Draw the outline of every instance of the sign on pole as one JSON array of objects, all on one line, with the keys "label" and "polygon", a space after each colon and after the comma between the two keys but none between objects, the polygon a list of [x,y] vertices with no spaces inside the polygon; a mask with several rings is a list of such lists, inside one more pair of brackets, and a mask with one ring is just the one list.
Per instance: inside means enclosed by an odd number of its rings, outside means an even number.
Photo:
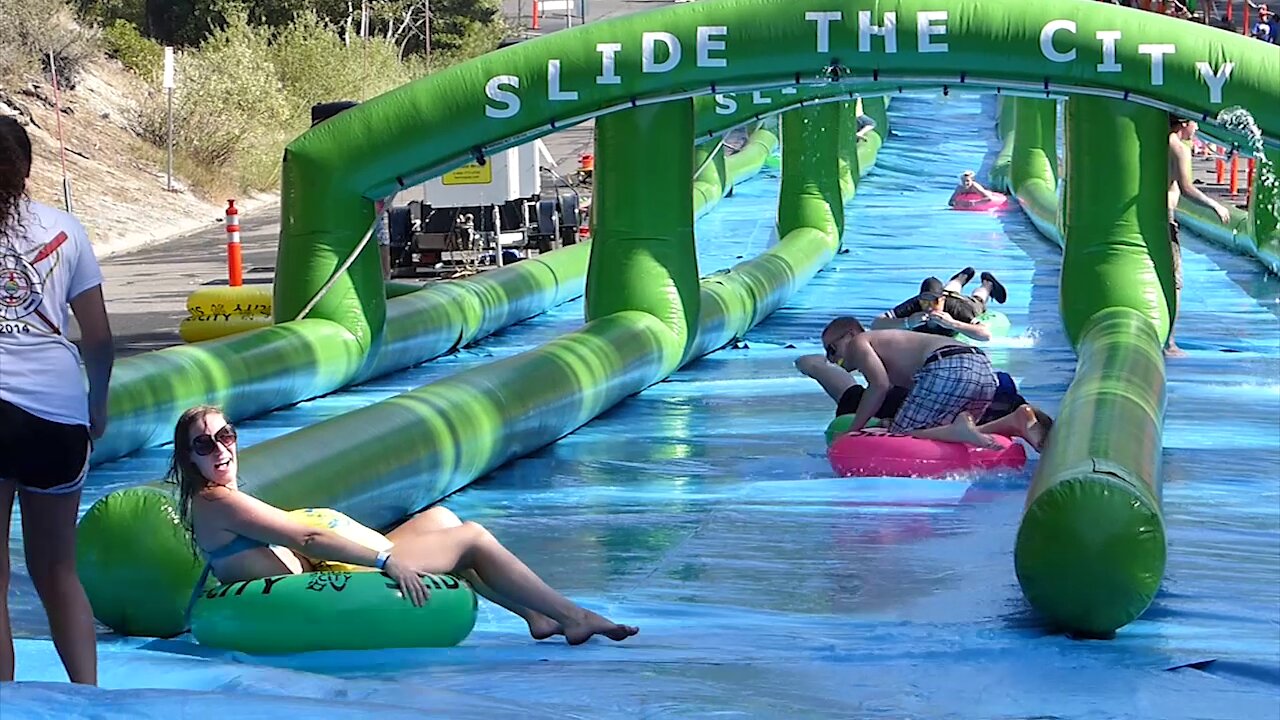
[{"label": "sign on pole", "polygon": [[175,84],[175,67],[173,47],[164,47],[164,62],[162,83],[167,95],[168,115],[167,190],[173,192],[173,91]]}]

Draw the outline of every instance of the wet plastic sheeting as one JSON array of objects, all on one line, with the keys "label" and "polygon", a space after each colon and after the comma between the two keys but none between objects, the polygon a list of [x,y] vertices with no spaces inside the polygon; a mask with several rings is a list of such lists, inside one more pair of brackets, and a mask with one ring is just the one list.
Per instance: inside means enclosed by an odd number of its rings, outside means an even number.
[{"label": "wet plastic sheeting", "polygon": [[[439,714],[455,717],[642,717],[1125,718],[1274,718],[1280,716],[1280,332],[1276,315],[1278,287],[1247,261],[1188,238],[1185,242],[1186,306],[1177,334],[1190,356],[1171,363],[1163,487],[1171,554],[1164,588],[1147,614],[1110,641],[1081,642],[1048,634],[1026,608],[1013,575],[1012,547],[1030,473],[979,480],[831,479],[821,436],[834,404],[791,366],[798,353],[821,353],[817,333],[834,312],[850,312],[866,320],[912,294],[926,272],[944,279],[967,263],[994,272],[1008,286],[1015,337],[998,342],[991,355],[1020,381],[1024,394],[1053,412],[1075,365],[1057,316],[1058,250],[1038,237],[1020,214],[952,213],[944,205],[959,172],[980,165],[991,149],[993,117],[985,100],[902,99],[894,104],[896,133],[851,208],[845,255],[749,337],[747,347],[721,351],[641,394],[550,448],[504,467],[447,502],[457,513],[483,522],[553,584],[588,606],[642,627],[641,635],[618,647],[600,640],[582,648],[529,641],[519,621],[484,603],[476,631],[460,648],[255,658],[211,652],[185,641],[103,640],[102,681],[106,687],[186,689],[201,695],[132,690],[98,696],[82,690],[71,701],[50,685],[3,689],[5,717],[62,717],[63,702],[117,716],[196,715],[202,707],[253,708],[264,717],[325,707],[324,713]],[[768,244],[776,185],[763,180],[742,187],[699,225],[701,247],[722,257],[755,255]],[[432,363],[405,385],[544,340],[577,322],[577,310],[566,308],[489,340],[468,356]],[[62,674],[48,640],[32,638],[18,646],[20,678],[56,681]],[[245,426],[254,441],[318,418],[325,412],[300,407]],[[104,468],[94,475],[95,489],[126,479]],[[35,627],[29,607],[17,619],[23,635]],[[380,384],[358,392],[384,395],[395,390]]]}]

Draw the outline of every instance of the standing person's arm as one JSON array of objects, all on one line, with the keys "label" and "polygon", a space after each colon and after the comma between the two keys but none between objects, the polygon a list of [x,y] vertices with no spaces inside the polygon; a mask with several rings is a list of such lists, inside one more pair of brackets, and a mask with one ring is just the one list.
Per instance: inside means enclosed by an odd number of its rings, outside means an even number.
[{"label": "standing person's arm", "polygon": [[89,409],[91,438],[97,439],[102,437],[107,428],[109,383],[114,363],[114,343],[102,290],[103,277],[86,231],[78,222],[73,221],[71,231],[77,250],[67,289],[68,302],[80,328],[81,340],[81,354],[89,384]]},{"label": "standing person's arm", "polygon": [[1171,137],[1170,144],[1170,151],[1175,157],[1176,174],[1173,179],[1178,185],[1183,195],[1195,202],[1209,208],[1215,212],[1223,224],[1227,224],[1230,220],[1230,213],[1228,209],[1205,194],[1194,185],[1190,169],[1190,152],[1184,143],[1176,138]]},{"label": "standing person's arm", "polygon": [[81,337],[80,350],[89,384],[89,398],[90,434],[95,439],[101,438],[107,428],[109,384],[114,362],[114,349],[113,338],[100,284],[82,292],[71,300],[70,305],[80,328]]}]

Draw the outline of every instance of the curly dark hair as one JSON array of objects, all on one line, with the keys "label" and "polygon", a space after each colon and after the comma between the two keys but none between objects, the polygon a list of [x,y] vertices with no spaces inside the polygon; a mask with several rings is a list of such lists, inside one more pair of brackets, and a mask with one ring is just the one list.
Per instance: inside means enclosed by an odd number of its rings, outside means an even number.
[{"label": "curly dark hair", "polygon": [[26,192],[26,186],[32,162],[32,146],[26,130],[12,117],[0,117],[0,237],[12,237],[17,235],[20,228],[20,211]]}]

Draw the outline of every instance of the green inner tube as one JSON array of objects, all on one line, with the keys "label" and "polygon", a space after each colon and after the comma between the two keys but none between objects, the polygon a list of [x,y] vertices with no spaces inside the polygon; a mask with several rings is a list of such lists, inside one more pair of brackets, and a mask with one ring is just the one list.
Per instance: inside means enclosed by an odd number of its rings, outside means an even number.
[{"label": "green inner tube", "polygon": [[[829,446],[839,437],[844,434],[848,433],[856,417],[853,413],[835,417],[829,424],[825,432],[827,446]],[[878,418],[872,418],[865,427],[870,428],[884,427],[885,422]]]},{"label": "green inner tube", "polygon": [[192,633],[202,645],[254,654],[284,654],[313,651],[455,646],[469,635],[476,621],[477,602],[475,593],[465,580],[449,575],[425,575],[421,580],[429,590],[428,602],[417,608],[404,598],[395,583],[380,572],[317,572],[257,579],[220,585],[203,592],[192,609]]},{"label": "green inner tube", "polygon": [[[974,322],[986,326],[990,331],[993,339],[1007,337],[1011,331],[1011,323],[1006,315],[998,311],[989,310],[977,318]],[[970,344],[980,344],[985,341],[977,341],[962,334],[957,336],[957,340]]]}]

